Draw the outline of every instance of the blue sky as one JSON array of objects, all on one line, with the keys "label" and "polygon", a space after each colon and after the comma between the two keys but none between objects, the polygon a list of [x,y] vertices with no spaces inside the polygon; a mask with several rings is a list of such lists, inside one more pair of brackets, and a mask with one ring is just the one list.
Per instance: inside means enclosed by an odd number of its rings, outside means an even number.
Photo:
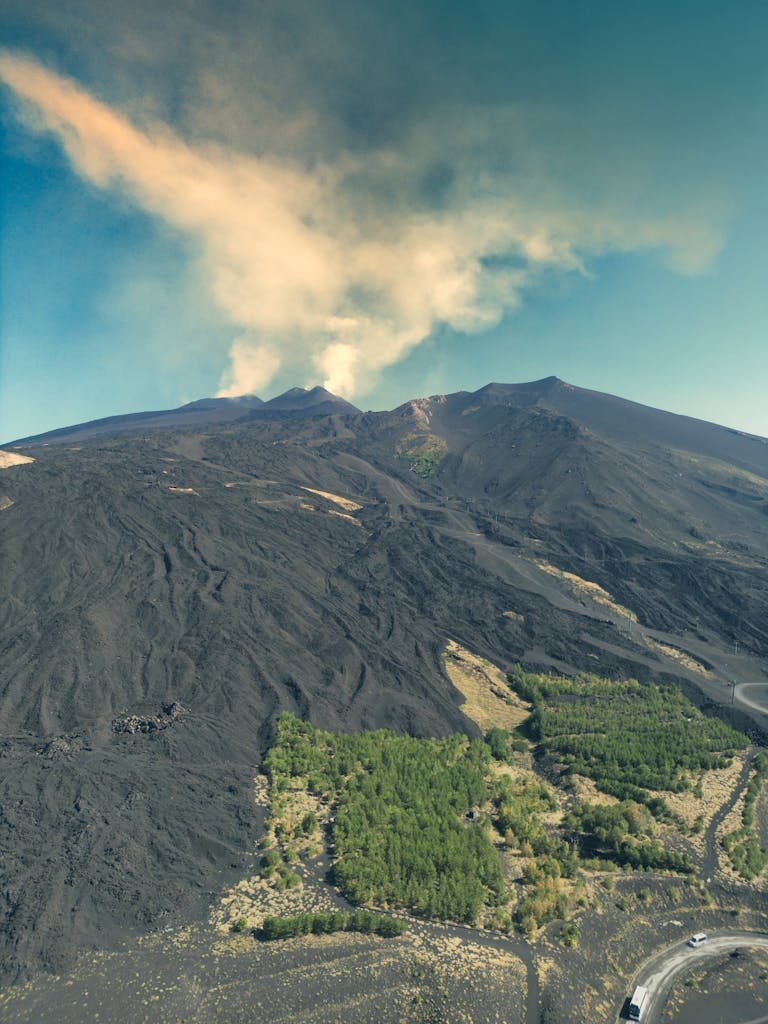
[{"label": "blue sky", "polygon": [[761,2],[488,2],[472,6],[447,0],[264,0],[258,3],[179,0],[118,5],[90,0],[5,0],[0,58],[0,125],[3,135],[0,213],[0,440],[120,412],[171,407],[204,395],[255,392],[266,398],[290,386],[321,382],[365,408],[389,408],[411,397],[556,375],[573,383],[768,436],[768,201],[765,195],[768,8]]}]

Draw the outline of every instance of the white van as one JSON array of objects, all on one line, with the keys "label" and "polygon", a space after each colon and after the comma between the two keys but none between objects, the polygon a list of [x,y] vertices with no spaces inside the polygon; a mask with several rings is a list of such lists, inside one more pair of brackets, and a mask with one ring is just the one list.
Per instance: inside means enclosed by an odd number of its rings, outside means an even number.
[{"label": "white van", "polygon": [[699,947],[707,941],[707,935],[702,932],[698,932],[691,936],[687,943],[689,947],[695,948]]},{"label": "white van", "polygon": [[643,1012],[648,1000],[648,993],[646,987],[638,986],[635,989],[630,1001],[628,1012],[628,1017],[630,1021],[643,1021]]}]

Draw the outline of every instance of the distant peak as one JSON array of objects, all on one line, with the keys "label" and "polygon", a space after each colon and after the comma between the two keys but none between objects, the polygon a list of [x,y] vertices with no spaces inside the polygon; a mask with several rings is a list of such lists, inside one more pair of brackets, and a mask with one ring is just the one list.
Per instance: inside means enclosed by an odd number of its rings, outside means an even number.
[{"label": "distant peak", "polygon": [[488,384],[476,391],[473,397],[493,402],[508,400],[523,400],[527,403],[535,401],[555,391],[563,390],[572,390],[572,386],[553,375],[536,381],[509,384],[494,382]]},{"label": "distant peak", "polygon": [[289,413],[297,413],[313,415],[360,412],[355,406],[343,399],[333,394],[319,384],[310,388],[293,387],[267,401],[261,411],[268,414],[275,413],[282,415]]},{"label": "distant peak", "polygon": [[315,398],[324,400],[329,399],[337,401],[345,401],[320,385],[315,385],[310,389],[306,389],[306,394],[308,398]]},{"label": "distant peak", "polygon": [[263,404],[262,400],[254,394],[246,394],[238,396],[216,397],[207,397],[190,402],[180,407],[180,410],[193,410],[222,408],[241,405],[246,406],[258,406]]},{"label": "distant peak", "polygon": [[568,384],[556,376],[553,375],[529,382],[513,383],[504,383],[492,382],[486,385],[475,393],[512,392],[526,390],[540,390],[544,388],[550,388],[559,385],[569,387]]}]

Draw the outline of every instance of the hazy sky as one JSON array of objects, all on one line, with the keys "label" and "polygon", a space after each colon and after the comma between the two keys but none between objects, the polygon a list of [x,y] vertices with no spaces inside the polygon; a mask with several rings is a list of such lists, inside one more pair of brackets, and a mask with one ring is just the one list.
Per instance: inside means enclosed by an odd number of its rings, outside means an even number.
[{"label": "hazy sky", "polygon": [[768,5],[762,1],[654,0],[454,2],[450,0],[136,0],[129,4],[90,0],[4,0],[0,58],[1,185],[0,440],[120,412],[171,407],[204,395],[254,392],[266,398],[290,386],[320,382],[365,408],[391,407],[410,397],[549,376],[768,436]]}]

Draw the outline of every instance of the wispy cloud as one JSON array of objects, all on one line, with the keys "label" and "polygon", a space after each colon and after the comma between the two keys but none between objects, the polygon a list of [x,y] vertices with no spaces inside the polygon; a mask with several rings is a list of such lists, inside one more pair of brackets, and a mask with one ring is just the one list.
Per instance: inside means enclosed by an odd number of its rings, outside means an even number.
[{"label": "wispy cloud", "polygon": [[380,145],[359,152],[341,151],[332,159],[305,152],[302,158],[240,150],[232,144],[185,140],[164,123],[137,122],[27,55],[0,52],[0,78],[17,97],[19,114],[31,130],[55,135],[78,173],[96,187],[115,190],[190,239],[215,303],[234,328],[229,365],[222,374],[220,395],[234,395],[262,389],[282,366],[301,368],[307,381],[320,374],[331,391],[351,396],[365,392],[379,370],[399,360],[444,324],[469,334],[494,326],[505,312],[516,307],[544,269],[579,274],[593,254],[607,250],[660,249],[677,268],[687,272],[703,268],[716,252],[719,239],[709,220],[693,211],[655,216],[628,213],[614,197],[604,195],[582,203],[558,188],[556,178],[531,166],[513,172],[487,156],[500,132],[519,128],[519,111],[460,111],[442,119],[438,131],[416,121],[395,149]]}]

